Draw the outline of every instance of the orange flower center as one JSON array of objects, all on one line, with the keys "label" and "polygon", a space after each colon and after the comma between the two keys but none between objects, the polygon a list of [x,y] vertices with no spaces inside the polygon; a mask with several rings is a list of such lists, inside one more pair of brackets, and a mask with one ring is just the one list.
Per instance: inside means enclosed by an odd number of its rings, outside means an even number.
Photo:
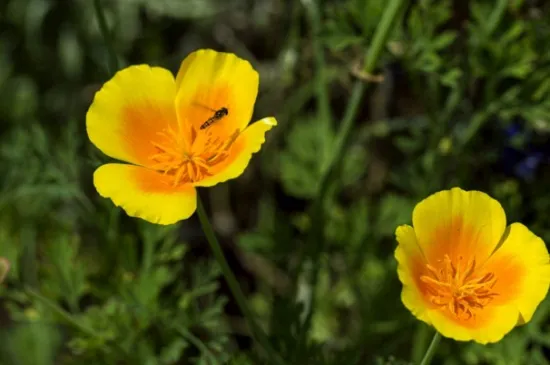
[{"label": "orange flower center", "polygon": [[426,284],[428,294],[431,302],[439,307],[448,309],[453,315],[462,320],[467,320],[475,316],[476,311],[483,309],[498,294],[494,292],[493,288],[497,280],[492,272],[479,275],[476,271],[476,263],[475,259],[471,260],[464,264],[462,255],[457,264],[453,263],[449,256],[445,254],[443,264],[439,270],[428,264],[426,266],[428,273],[420,277],[421,281]]},{"label": "orange flower center", "polygon": [[153,162],[152,168],[165,174],[171,175],[174,179],[173,186],[180,184],[196,182],[213,175],[211,169],[216,165],[227,159],[230,148],[240,133],[238,129],[227,138],[223,138],[213,135],[211,129],[196,131],[192,126],[190,136],[174,130],[170,127],[157,134],[162,138],[163,142],[151,142],[159,152],[149,157]]}]

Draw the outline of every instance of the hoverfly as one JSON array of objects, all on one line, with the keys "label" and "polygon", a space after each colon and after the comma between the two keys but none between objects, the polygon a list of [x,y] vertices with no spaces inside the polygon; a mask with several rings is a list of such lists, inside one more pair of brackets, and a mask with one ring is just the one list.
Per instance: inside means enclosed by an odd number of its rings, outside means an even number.
[{"label": "hoverfly", "polygon": [[229,114],[228,110],[225,106],[220,109],[216,110],[210,109],[214,111],[214,115],[205,121],[200,127],[201,131],[205,129],[216,122],[220,120]]}]

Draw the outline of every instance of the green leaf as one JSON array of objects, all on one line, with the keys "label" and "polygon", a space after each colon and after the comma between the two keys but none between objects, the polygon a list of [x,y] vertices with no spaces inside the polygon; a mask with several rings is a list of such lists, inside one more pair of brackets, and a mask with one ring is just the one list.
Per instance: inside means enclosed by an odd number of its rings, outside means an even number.
[{"label": "green leaf", "polygon": [[250,232],[239,235],[239,246],[240,246],[247,251],[261,253],[268,253],[272,251],[273,246],[276,242],[270,237],[262,233],[254,232]]},{"label": "green leaf", "polygon": [[456,39],[458,35],[456,32],[452,31],[445,31],[431,43],[432,48],[437,51],[440,50],[444,49],[450,46]]},{"label": "green leaf", "polygon": [[353,146],[347,150],[343,158],[341,176],[341,180],[344,186],[351,185],[359,181],[362,176],[364,176],[366,167],[368,162],[367,154],[366,150],[363,146],[357,145],[358,146]]},{"label": "green leaf", "polygon": [[79,298],[86,293],[86,267],[78,263],[78,253],[80,242],[79,237],[66,232],[59,232],[46,242],[45,249],[45,256],[49,263],[46,267],[43,279],[45,283],[44,288],[57,298],[62,298],[70,305],[72,309],[77,309]]},{"label": "green leaf", "polygon": [[453,88],[457,88],[463,77],[463,71],[457,68],[453,68],[447,72],[442,75],[441,79],[441,83],[445,86],[447,86]]},{"label": "green leaf", "polygon": [[413,209],[415,204],[410,199],[394,194],[385,194],[382,199],[377,217],[376,228],[377,233],[382,236],[393,236],[395,230],[399,225],[410,223]]},{"label": "green leaf", "polygon": [[172,364],[178,361],[182,357],[183,353],[189,346],[188,342],[180,338],[176,338],[169,344],[163,347],[160,354],[159,359],[160,362],[167,365]]},{"label": "green leaf", "polygon": [[281,181],[286,191],[293,196],[301,198],[312,198],[316,194],[321,177],[321,173],[324,162],[323,151],[332,143],[334,138],[321,128],[320,129],[316,119],[305,119],[296,123],[290,131],[287,141],[286,149],[281,152],[280,162],[281,174]]},{"label": "green leaf", "polygon": [[394,138],[394,142],[397,147],[404,153],[406,154],[410,154],[416,152],[421,148],[421,144],[420,141],[414,138],[407,137],[403,136],[398,136]]},{"label": "green leaf", "polygon": [[63,69],[69,78],[75,78],[79,77],[82,69],[83,57],[83,53],[78,38],[75,33],[70,30],[66,29],[59,36],[58,45],[59,56]]},{"label": "green leaf", "polygon": [[16,324],[10,331],[2,330],[0,337],[0,358],[7,360],[10,365],[54,365],[57,352],[61,344],[61,336],[56,327],[47,324],[36,322],[25,323]]}]

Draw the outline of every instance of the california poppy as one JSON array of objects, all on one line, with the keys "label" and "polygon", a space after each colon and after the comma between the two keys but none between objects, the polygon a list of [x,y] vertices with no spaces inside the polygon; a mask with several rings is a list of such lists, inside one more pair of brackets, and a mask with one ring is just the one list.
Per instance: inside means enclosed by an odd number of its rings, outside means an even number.
[{"label": "california poppy", "polygon": [[250,63],[230,53],[222,53],[211,50],[200,50],[192,53],[183,61],[176,78],[167,69],[145,65],[130,66],[120,71],[97,92],[86,116],[87,133],[92,143],[108,156],[128,163],[110,163],[100,166],[94,173],[94,185],[101,196],[109,198],[129,215],[160,224],[171,224],[190,217],[196,209],[196,187],[209,187],[241,175],[247,166],[252,154],[259,150],[265,139],[265,133],[277,124],[275,118],[267,117],[249,125],[258,90],[259,76]]},{"label": "california poppy", "polygon": [[537,307],[547,294],[550,281],[550,260],[548,251],[543,241],[522,224],[516,223],[507,226],[505,213],[498,202],[486,194],[478,191],[465,191],[458,188],[439,192],[420,202],[413,211],[413,226],[403,225],[397,228],[396,233],[398,244],[395,254],[398,264],[398,276],[403,285],[401,298],[405,306],[419,319],[431,325],[444,336],[463,341],[473,340],[483,344],[498,341],[517,325],[530,321]]}]

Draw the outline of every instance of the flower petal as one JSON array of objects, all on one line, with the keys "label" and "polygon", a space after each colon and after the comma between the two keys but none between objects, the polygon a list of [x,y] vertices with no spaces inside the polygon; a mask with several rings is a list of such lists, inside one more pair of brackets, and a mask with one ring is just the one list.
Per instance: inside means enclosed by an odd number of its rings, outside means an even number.
[{"label": "flower petal", "polygon": [[468,341],[473,340],[479,343],[484,344],[497,342],[515,327],[518,317],[517,307],[511,305],[501,305],[497,306],[488,306],[479,311],[476,317],[466,322],[458,320],[447,310],[435,309],[428,310],[428,315],[434,328],[445,337],[460,341]]},{"label": "flower petal", "polygon": [[418,204],[413,211],[413,224],[418,242],[428,262],[436,262],[447,255],[455,262],[462,256],[475,259],[478,264],[482,264],[494,250],[506,229],[506,219],[505,214],[499,202],[482,192],[476,191],[465,191],[459,188],[454,188],[433,194]]},{"label": "flower petal", "polygon": [[176,89],[173,75],[166,69],[144,65],[138,65],[126,68],[120,71],[97,92],[86,116],[87,133],[92,143],[105,154],[116,159],[144,166],[150,166],[152,162],[148,159],[157,152],[151,141],[157,138],[159,133],[171,128],[177,128],[177,120],[174,104]]},{"label": "flower petal", "polygon": [[195,130],[199,130],[201,125],[207,120],[213,116],[215,111],[223,108],[227,108],[228,114],[214,123],[209,128],[218,130],[216,134],[228,136],[237,129],[241,131],[247,126],[251,119],[259,85],[259,76],[250,63],[230,53],[223,53],[212,50],[199,50],[190,54],[182,63],[176,78],[177,93],[176,106],[179,120],[182,126],[193,126]]},{"label": "flower petal", "polygon": [[494,289],[499,295],[494,299],[494,303],[513,303],[520,315],[520,324],[530,321],[537,307],[547,294],[550,282],[550,260],[548,251],[542,239],[533,234],[528,228],[519,223],[513,223],[509,228],[501,245],[485,264],[484,269],[495,273],[497,280]]},{"label": "flower petal", "polygon": [[252,155],[260,150],[261,146],[265,141],[265,133],[278,124],[274,117],[267,117],[256,122],[247,127],[237,138],[233,144],[229,152],[229,156],[227,160],[214,167],[211,171],[213,176],[201,180],[194,184],[196,186],[206,187],[215,185],[233,178],[240,176],[248,165]]},{"label": "flower petal", "polygon": [[165,175],[143,167],[124,164],[106,164],[99,167],[94,173],[94,185],[101,196],[111,199],[115,205],[122,207],[129,216],[141,218],[152,223],[165,225],[172,224],[190,217],[196,209],[196,190],[192,185],[172,186],[173,179]]},{"label": "flower petal", "polygon": [[425,260],[416,239],[416,236],[413,227],[406,225],[397,227],[396,234],[398,245],[395,251],[395,257],[398,263],[398,275],[399,279],[403,285],[401,296],[402,301],[407,309],[409,309],[414,316],[423,321],[429,324],[431,323],[427,313],[428,308],[430,305],[426,300],[422,292],[423,286],[419,279],[425,264]]}]

